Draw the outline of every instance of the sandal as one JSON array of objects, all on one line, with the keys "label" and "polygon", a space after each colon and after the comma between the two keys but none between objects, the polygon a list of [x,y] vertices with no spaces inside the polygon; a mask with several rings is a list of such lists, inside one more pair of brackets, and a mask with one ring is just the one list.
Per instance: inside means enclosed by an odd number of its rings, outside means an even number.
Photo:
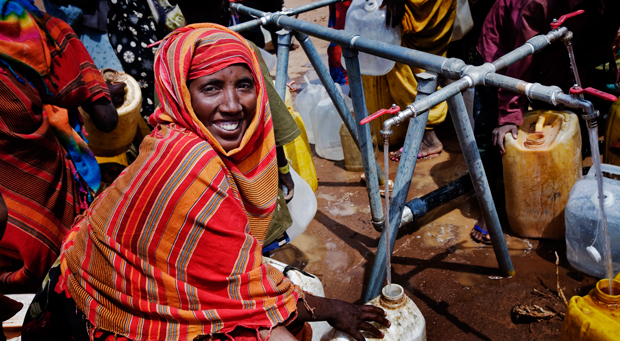
[{"label": "sandal", "polygon": [[[485,245],[491,245],[492,243],[490,239],[487,239],[488,234],[488,230],[486,230],[477,225],[477,220],[475,224],[475,225],[470,235],[475,242],[481,243]],[[482,237],[477,237],[475,231],[476,233],[476,231],[480,233]]]},{"label": "sandal", "polygon": [[[392,161],[399,162],[402,155],[403,150],[402,146],[398,151],[391,152],[390,151],[389,156]],[[434,153],[424,156],[422,154],[418,154],[417,158],[420,159],[426,159],[431,158],[437,156],[441,154],[441,152],[437,153]]]},{"label": "sandal", "polygon": [[[394,182],[392,180],[388,180],[389,188],[390,193],[392,191],[394,186]],[[385,187],[384,185],[380,185],[380,189],[379,190],[381,195],[384,196],[385,194]],[[365,174],[363,172],[360,177],[361,181],[365,182],[366,180]]]}]

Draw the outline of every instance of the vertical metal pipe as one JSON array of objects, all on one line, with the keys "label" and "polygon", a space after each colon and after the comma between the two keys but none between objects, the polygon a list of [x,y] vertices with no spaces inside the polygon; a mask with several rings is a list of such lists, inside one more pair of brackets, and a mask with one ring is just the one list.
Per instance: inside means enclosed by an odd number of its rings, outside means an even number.
[{"label": "vertical metal pipe", "polygon": [[[417,156],[420,148],[428,117],[429,111],[426,111],[419,116],[410,119],[401,157],[399,163],[389,209],[390,213],[390,221],[389,225],[390,233],[390,245],[389,249],[393,250],[401,220],[402,213],[407,197],[417,160]],[[386,275],[386,257],[385,240],[386,236],[385,231],[381,236],[365,298],[366,302],[379,295],[383,286]],[[437,75],[430,73],[424,72],[416,75],[418,81],[416,101],[420,101],[436,90],[437,86]]]},{"label": "vertical metal pipe", "polygon": [[279,94],[283,101],[285,100],[286,89],[286,85],[288,76],[287,72],[288,70],[289,56],[291,41],[291,33],[288,29],[283,29],[276,32],[278,36],[277,47],[277,61],[276,78],[275,87],[278,94]]},{"label": "vertical metal pipe", "polygon": [[377,177],[377,172],[371,161],[376,160],[372,143],[372,138],[369,125],[367,124],[360,126],[358,122],[367,117],[367,111],[357,51],[343,47],[342,50],[345,61],[356,121],[355,128],[359,134],[359,145],[361,153],[363,166],[366,177],[366,187],[369,195],[372,219],[372,222],[375,228],[383,228],[384,222],[384,217],[381,198],[379,190],[379,183]]},{"label": "vertical metal pipe", "polygon": [[[328,93],[330,97],[357,146],[360,147],[360,140],[357,125],[351,113],[347,107],[342,97],[338,91],[334,82],[328,70],[322,61],[317,51],[309,37],[305,34],[293,31],[293,33],[305,52],[318,76]],[[379,183],[383,185],[385,180],[383,172],[378,163],[374,157],[370,161],[374,165]]]},{"label": "vertical metal pipe", "polygon": [[460,93],[447,100],[452,119],[468,169],[489,233],[500,269],[503,276],[513,276],[515,272],[513,268],[508,250],[503,234],[495,206],[480,156],[468,118],[466,109],[462,95]]}]

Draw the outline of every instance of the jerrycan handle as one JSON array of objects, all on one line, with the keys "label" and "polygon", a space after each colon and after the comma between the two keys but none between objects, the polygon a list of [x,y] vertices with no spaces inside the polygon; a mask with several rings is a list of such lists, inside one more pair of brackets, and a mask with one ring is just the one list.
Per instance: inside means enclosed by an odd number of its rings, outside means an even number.
[{"label": "jerrycan handle", "polygon": [[365,118],[360,121],[360,125],[363,125],[385,114],[396,114],[400,111],[400,107],[397,105],[393,104],[391,108],[387,109],[382,109]]},{"label": "jerrycan handle", "polygon": [[[611,165],[607,164],[601,164],[601,172],[608,173],[616,175],[620,175],[620,166]],[[586,177],[588,179],[592,179],[596,176],[594,167],[591,167]]]},{"label": "jerrycan handle", "polygon": [[583,11],[585,10],[579,10],[574,12],[573,12],[563,15],[558,19],[553,19],[553,21],[550,25],[552,29],[556,29],[562,25],[566,19],[579,15],[585,12]]}]

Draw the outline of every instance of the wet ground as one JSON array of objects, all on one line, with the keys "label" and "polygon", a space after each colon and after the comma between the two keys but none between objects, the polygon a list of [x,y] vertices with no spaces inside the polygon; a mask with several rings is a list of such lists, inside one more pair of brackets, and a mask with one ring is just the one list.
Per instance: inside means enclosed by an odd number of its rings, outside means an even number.
[{"label": "wet ground", "polygon": [[[470,192],[434,210],[417,222],[401,228],[392,259],[392,277],[394,282],[402,285],[425,316],[428,340],[560,340],[562,320],[559,316],[547,321],[527,323],[513,323],[510,310],[516,305],[536,305],[561,315],[565,310],[565,305],[557,295],[556,262],[555,251],[560,256],[559,283],[567,298],[576,295],[584,295],[593,287],[595,280],[572,269],[566,260],[564,241],[543,241],[520,238],[509,233],[505,236],[516,274],[511,278],[501,278],[492,247],[473,242],[469,236],[475,220],[481,214],[474,193]],[[274,258],[299,267],[318,276],[323,283],[327,297],[338,298],[352,302],[362,302],[380,236],[371,225],[367,192],[358,172],[346,172],[344,163],[325,160],[314,156],[319,182],[317,193],[318,211],[307,231],[287,246],[275,252]],[[437,133],[446,147],[440,156],[418,160],[408,200],[419,197],[466,174],[467,170],[455,135],[448,126]],[[397,163],[391,162],[390,178],[394,179]],[[504,221],[504,230],[510,231]]]}]

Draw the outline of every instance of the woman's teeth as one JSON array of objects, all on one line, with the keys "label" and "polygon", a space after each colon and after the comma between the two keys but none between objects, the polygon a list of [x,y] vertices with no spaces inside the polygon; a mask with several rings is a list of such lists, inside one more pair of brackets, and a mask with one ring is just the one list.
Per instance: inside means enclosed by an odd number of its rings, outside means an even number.
[{"label": "woman's teeth", "polygon": [[236,120],[238,121],[219,121],[215,122],[216,125],[222,129],[228,131],[233,131],[237,129],[240,121]]}]

